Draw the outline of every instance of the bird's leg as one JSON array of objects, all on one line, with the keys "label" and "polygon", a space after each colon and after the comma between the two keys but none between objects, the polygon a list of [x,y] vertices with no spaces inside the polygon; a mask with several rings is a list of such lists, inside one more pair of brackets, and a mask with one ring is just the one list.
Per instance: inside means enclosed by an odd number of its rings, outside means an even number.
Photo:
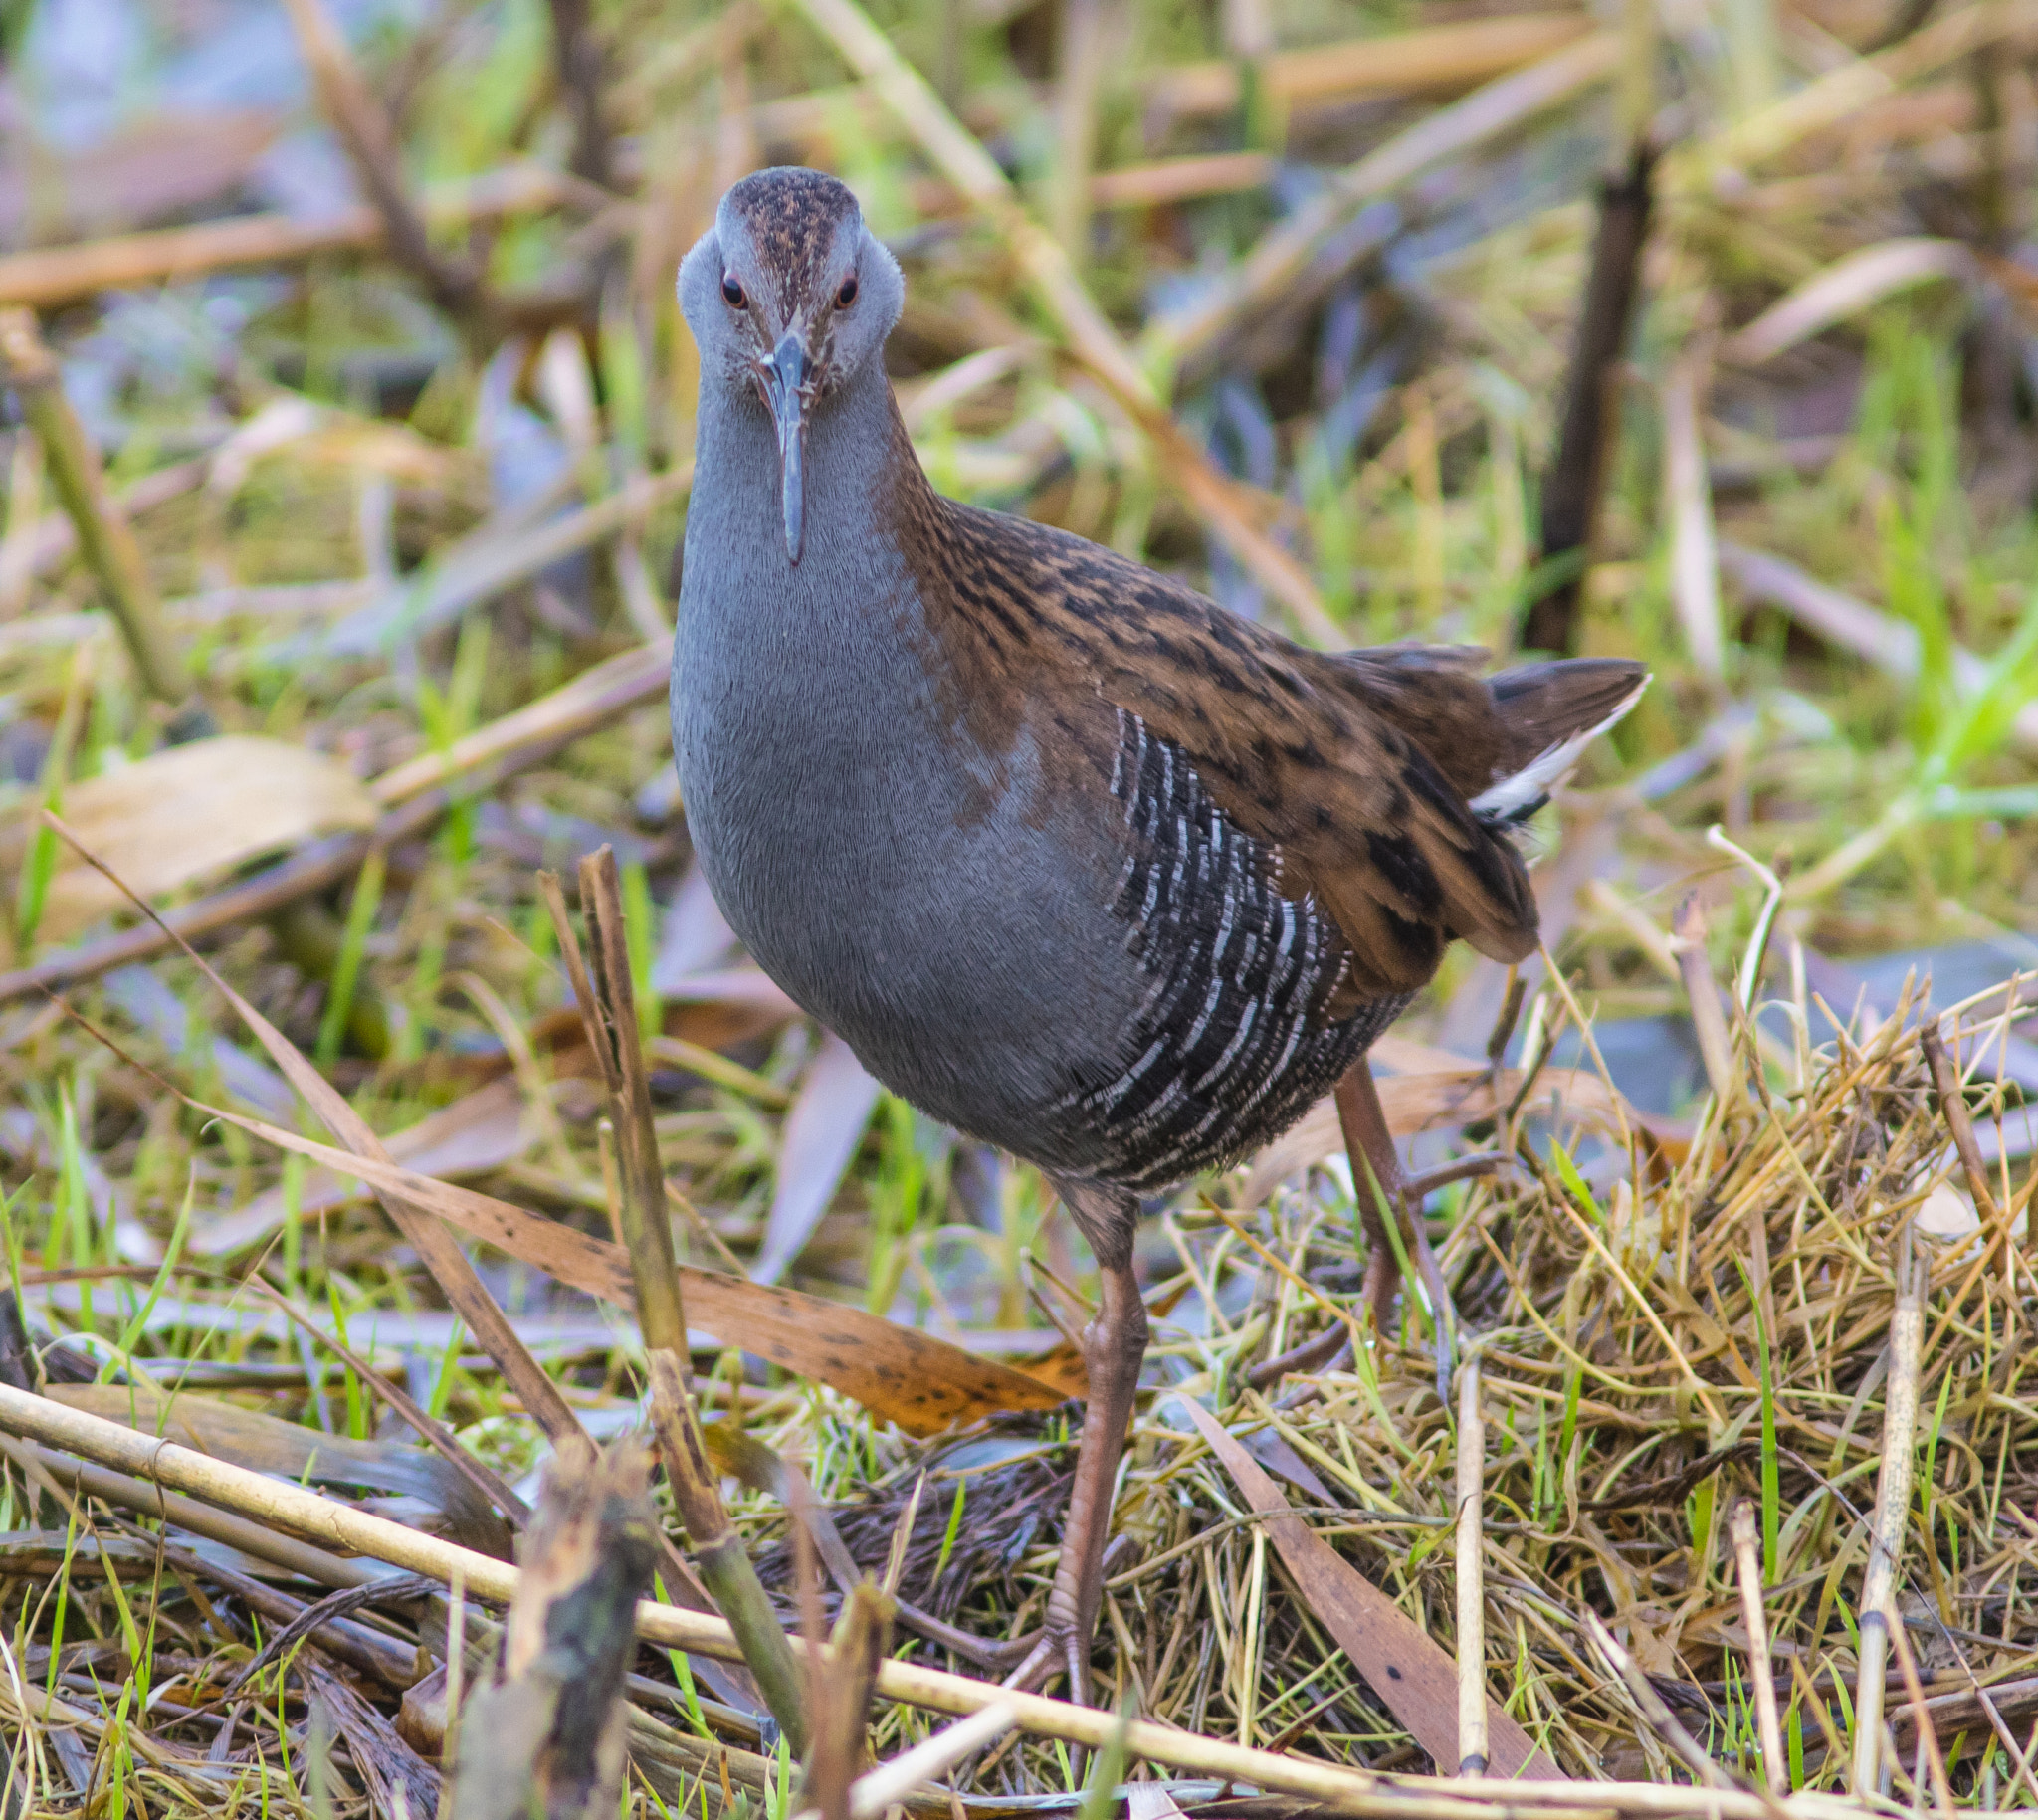
[{"label": "bird's leg", "polygon": [[1352,1167],[1359,1218],[1366,1237],[1368,1254],[1363,1292],[1373,1312],[1376,1327],[1385,1332],[1400,1272],[1382,1212],[1382,1198],[1409,1240],[1437,1313],[1439,1377],[1447,1382],[1451,1344],[1444,1329],[1457,1324],[1455,1308],[1420,1215],[1427,1194],[1451,1182],[1493,1172],[1507,1160],[1500,1152],[1479,1152],[1412,1177],[1402,1167],[1366,1058],[1360,1057],[1337,1084],[1334,1099]]},{"label": "bird's leg", "polygon": [[1045,1626],[1029,1655],[1005,1685],[1034,1689],[1065,1668],[1072,1701],[1087,1705],[1090,1645],[1101,1605],[1104,1555],[1109,1535],[1114,1489],[1147,1338],[1147,1320],[1130,1255],[1136,1202],[1130,1195],[1086,1184],[1055,1184],[1092,1243],[1100,1262],[1103,1294],[1097,1314],[1084,1330],[1083,1347],[1088,1375],[1088,1403]]}]

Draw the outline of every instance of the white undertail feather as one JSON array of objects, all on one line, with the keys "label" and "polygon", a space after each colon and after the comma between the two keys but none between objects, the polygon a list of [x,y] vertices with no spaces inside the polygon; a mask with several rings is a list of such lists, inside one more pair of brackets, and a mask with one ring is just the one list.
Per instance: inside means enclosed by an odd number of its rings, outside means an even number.
[{"label": "white undertail feather", "polygon": [[1511,820],[1540,803],[1564,782],[1590,743],[1608,731],[1632,709],[1653,679],[1646,675],[1603,720],[1550,746],[1523,769],[1494,783],[1471,801],[1470,808],[1481,817],[1503,821]]}]

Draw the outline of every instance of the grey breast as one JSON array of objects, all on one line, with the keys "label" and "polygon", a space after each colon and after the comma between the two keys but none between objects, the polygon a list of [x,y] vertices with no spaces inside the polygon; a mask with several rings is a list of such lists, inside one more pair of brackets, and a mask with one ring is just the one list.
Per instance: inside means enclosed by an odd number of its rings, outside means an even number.
[{"label": "grey breast", "polygon": [[791,566],[776,530],[776,457],[761,430],[728,409],[718,425],[704,407],[702,481],[690,511],[674,683],[675,748],[691,831],[706,875],[728,921],[762,967],[802,1006],[840,1034],[878,1078],[929,1113],[1052,1168],[1085,1172],[1098,1157],[1094,1132],[1055,1112],[1076,1084],[1114,1067],[1145,986],[1112,903],[1119,857],[1109,849],[1110,804],[1042,799],[1039,751],[1029,731],[994,765],[945,729],[917,630],[917,592],[865,496],[871,431],[848,409],[818,413],[808,448],[809,516],[803,561]]}]

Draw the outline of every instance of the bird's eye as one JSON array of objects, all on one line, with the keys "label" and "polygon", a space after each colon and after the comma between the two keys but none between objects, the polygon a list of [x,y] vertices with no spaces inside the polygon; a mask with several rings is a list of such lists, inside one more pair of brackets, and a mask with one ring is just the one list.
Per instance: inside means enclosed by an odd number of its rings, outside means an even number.
[{"label": "bird's eye", "polygon": [[742,308],[745,303],[745,294],[741,285],[732,275],[725,275],[721,287],[721,293],[726,303],[733,308]]},{"label": "bird's eye", "polygon": [[856,300],[859,288],[856,276],[852,274],[843,284],[836,295],[835,303],[838,308],[846,309],[852,305]]}]

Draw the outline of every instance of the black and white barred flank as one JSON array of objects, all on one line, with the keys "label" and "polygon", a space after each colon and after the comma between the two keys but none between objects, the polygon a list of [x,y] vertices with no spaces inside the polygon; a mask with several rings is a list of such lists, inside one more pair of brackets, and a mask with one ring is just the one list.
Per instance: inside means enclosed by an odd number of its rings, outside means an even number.
[{"label": "black and white barred flank", "polygon": [[1286,1128],[1330,1088],[1409,1002],[1399,997],[1369,1004],[1342,1022],[1328,1022],[1324,1009],[1343,977],[1344,943],[1335,926],[1309,898],[1288,899],[1276,888],[1279,857],[1226,820],[1177,746],[1150,733],[1140,716],[1121,710],[1112,792],[1123,804],[1132,842],[1113,908],[1127,923],[1126,945],[1152,981],[1144,1005],[1122,1048],[1132,1059],[1116,1079],[1069,1094],[1057,1110],[1075,1114],[1092,1129],[1097,1159],[1085,1174],[1135,1193],[1154,1190],[1240,1158]]}]

